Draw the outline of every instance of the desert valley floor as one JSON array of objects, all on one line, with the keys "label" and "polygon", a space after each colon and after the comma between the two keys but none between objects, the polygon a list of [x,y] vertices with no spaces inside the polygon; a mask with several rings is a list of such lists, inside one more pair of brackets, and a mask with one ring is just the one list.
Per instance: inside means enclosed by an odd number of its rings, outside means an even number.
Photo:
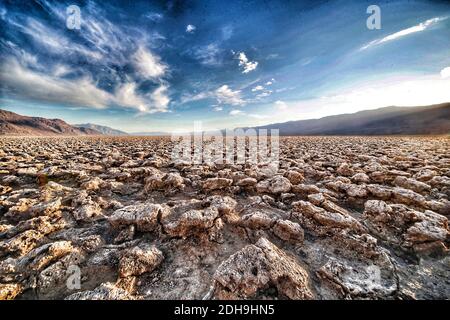
[{"label": "desert valley floor", "polygon": [[272,165],[237,165],[233,164],[195,165],[171,160],[172,143],[169,138],[117,137],[60,137],[48,138],[0,137],[0,299],[368,299],[433,299],[450,297],[449,219],[450,213],[450,139],[446,137],[285,137],[280,140],[281,151],[279,167]]}]

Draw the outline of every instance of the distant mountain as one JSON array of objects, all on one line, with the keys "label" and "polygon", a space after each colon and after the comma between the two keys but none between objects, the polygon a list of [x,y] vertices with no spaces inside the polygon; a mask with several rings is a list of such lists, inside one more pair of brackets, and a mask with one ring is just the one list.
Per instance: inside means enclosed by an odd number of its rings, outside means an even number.
[{"label": "distant mountain", "polygon": [[33,135],[37,136],[58,135],[101,135],[100,132],[92,129],[84,128],[78,128],[70,125],[64,121],[59,119],[49,119],[38,117],[33,117],[23,116],[15,113],[0,109],[0,135],[11,135],[16,136]]},{"label": "distant mountain", "polygon": [[171,133],[169,132],[132,132],[134,133],[130,133],[130,135],[137,136],[171,136]]},{"label": "distant mountain", "polygon": [[416,107],[396,107],[392,106],[373,110],[362,111],[355,113],[330,116],[318,119],[292,121],[255,127],[255,129],[279,129],[280,135],[348,135],[389,135],[450,134],[450,102],[436,105]]},{"label": "distant mountain", "polygon": [[85,123],[87,124],[75,124],[74,126],[79,128],[83,128],[92,129],[97,131],[105,135],[120,136],[124,136],[129,134],[125,132],[105,126],[89,123]]}]

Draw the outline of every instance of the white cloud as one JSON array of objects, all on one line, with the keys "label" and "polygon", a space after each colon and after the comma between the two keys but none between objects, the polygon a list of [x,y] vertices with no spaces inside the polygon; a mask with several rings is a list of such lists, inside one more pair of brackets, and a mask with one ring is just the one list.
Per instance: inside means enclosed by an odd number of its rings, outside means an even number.
[{"label": "white cloud", "polygon": [[5,90],[14,97],[24,100],[30,100],[53,104],[100,109],[104,109],[114,105],[116,106],[135,109],[141,112],[151,113],[158,112],[166,112],[170,100],[167,94],[167,86],[161,85],[149,95],[139,95],[137,92],[137,85],[134,81],[122,84],[117,88],[113,94],[98,88],[91,77],[86,76],[76,79],[66,79],[59,77],[69,70],[64,66],[57,66],[51,74],[37,72],[21,65],[16,59],[10,57],[1,67],[0,80],[2,84],[2,89]]},{"label": "white cloud", "polygon": [[15,59],[9,59],[1,66],[2,70],[0,77],[2,87],[12,94],[26,100],[34,100],[42,102],[61,104],[76,106],[82,106],[101,109],[107,107],[108,101],[113,97],[109,93],[97,88],[93,81],[90,77],[86,77],[70,80],[63,79],[31,70],[23,66]]},{"label": "white cloud", "polygon": [[441,21],[442,21],[448,18],[449,17],[437,17],[425,21],[417,25],[400,31],[389,35],[383,38],[375,40],[367,44],[360,48],[360,50],[364,50],[370,47],[378,45],[387,42],[392,41],[410,34],[420,32],[425,30]]},{"label": "white cloud", "polygon": [[161,77],[166,73],[167,69],[167,65],[161,62],[161,58],[153,54],[149,51],[142,47],[140,47],[132,57],[134,64],[137,70],[143,77],[151,79],[157,79]]},{"label": "white cloud", "polygon": [[244,112],[240,110],[234,109],[235,110],[231,110],[229,114],[229,115],[234,116],[240,115],[244,114]]},{"label": "white cloud", "polygon": [[248,117],[256,119],[268,119],[269,117],[268,115],[256,114],[248,114]]},{"label": "white cloud", "polygon": [[450,78],[450,67],[447,67],[443,69],[440,72],[440,74],[443,79]]},{"label": "white cloud", "polygon": [[115,95],[114,102],[121,106],[132,108],[135,108],[141,112],[148,112],[148,107],[146,103],[142,97],[138,96],[136,92],[137,86],[135,82],[131,82],[127,83],[121,85],[116,91]]},{"label": "white cloud", "polygon": [[287,109],[288,107],[286,103],[284,101],[278,100],[279,101],[275,101],[275,106],[276,106],[278,110],[283,111]]},{"label": "white cloud", "polygon": [[234,91],[227,86],[229,85],[223,85],[215,91],[215,94],[217,99],[219,103],[223,104],[238,105],[242,105],[246,102],[241,98],[241,94],[240,90],[234,90]]},{"label": "white cloud", "polygon": [[257,95],[256,97],[260,99],[263,98],[270,96],[272,93],[272,91],[270,90],[265,90],[265,91]]},{"label": "white cloud", "polygon": [[218,111],[216,112],[221,111],[223,110],[223,107],[221,106],[214,106],[213,110],[214,108],[214,111]]},{"label": "white cloud", "polygon": [[243,73],[248,73],[256,69],[258,65],[258,62],[254,61],[249,61],[245,53],[244,52],[240,52],[239,54],[238,52],[239,66],[243,68],[242,74]]},{"label": "white cloud", "polygon": [[193,24],[188,24],[186,27],[186,32],[188,33],[192,33],[196,30],[196,26],[192,25]]},{"label": "white cloud", "polygon": [[133,82],[129,82],[122,85],[117,89],[115,95],[114,99],[114,103],[120,106],[132,108],[136,109],[142,113],[167,112],[167,108],[170,102],[170,100],[167,94],[167,89],[168,89],[166,85],[161,85],[152,92],[144,96],[140,96],[137,92],[137,84]]},{"label": "white cloud", "polygon": [[166,112],[168,106],[170,102],[170,99],[167,94],[168,87],[165,85],[161,85],[154,91],[153,92],[150,97],[153,103],[152,107],[151,112]]},{"label": "white cloud", "polygon": [[252,88],[252,90],[250,91],[254,92],[264,90],[264,87],[260,85],[255,86],[257,87]]}]

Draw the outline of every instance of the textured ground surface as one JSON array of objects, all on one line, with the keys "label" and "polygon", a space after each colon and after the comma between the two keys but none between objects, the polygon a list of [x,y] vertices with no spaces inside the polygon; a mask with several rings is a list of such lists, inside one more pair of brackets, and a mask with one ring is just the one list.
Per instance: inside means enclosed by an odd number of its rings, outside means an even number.
[{"label": "textured ground surface", "polygon": [[[44,298],[73,299],[365,299],[429,299],[450,297],[450,260],[447,252],[450,242],[448,219],[450,212],[450,140],[446,138],[394,138],[326,137],[282,138],[280,165],[191,165],[171,160],[171,141],[161,138],[0,138],[0,299],[40,299]],[[80,289],[75,288],[78,269],[80,273]]]}]

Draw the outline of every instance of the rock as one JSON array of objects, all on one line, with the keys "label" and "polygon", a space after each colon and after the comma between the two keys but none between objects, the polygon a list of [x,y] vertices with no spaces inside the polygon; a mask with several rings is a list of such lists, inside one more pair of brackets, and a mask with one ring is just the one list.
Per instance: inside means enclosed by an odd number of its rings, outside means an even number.
[{"label": "rock", "polygon": [[231,186],[233,181],[232,179],[220,178],[210,178],[206,180],[205,180],[203,184],[203,190],[207,191],[211,191],[221,189],[226,188]]},{"label": "rock", "polygon": [[264,238],[260,238],[255,245],[249,245],[232,255],[226,260],[219,265],[214,275],[214,279],[216,283],[215,297],[219,299],[253,298],[257,296],[259,292],[271,286],[275,286],[281,295],[291,299],[312,299],[314,296],[309,286],[309,278],[307,272],[291,257]]},{"label": "rock", "polygon": [[299,184],[297,185],[293,185],[292,188],[292,192],[302,194],[312,194],[319,193],[320,191],[320,189],[318,187],[314,185]]},{"label": "rock", "polygon": [[305,179],[303,175],[299,172],[291,170],[285,173],[285,176],[289,181],[292,185],[296,185],[302,183]]},{"label": "rock", "polygon": [[173,209],[170,215],[162,219],[164,230],[170,237],[186,237],[194,235],[202,235],[206,231],[214,226],[215,219],[219,217],[218,209],[213,207],[202,209],[192,209],[184,211]]},{"label": "rock", "polygon": [[22,292],[22,286],[19,284],[0,284],[0,300],[12,300]]},{"label": "rock", "polygon": [[300,221],[304,221],[304,219],[310,220],[309,227],[315,229],[321,229],[323,226],[325,229],[334,228],[349,228],[358,232],[365,230],[364,226],[360,224],[357,220],[349,215],[338,212],[329,212],[306,201],[297,201],[292,204],[293,208],[293,216],[297,218]]},{"label": "rock", "polygon": [[392,196],[392,189],[388,187],[380,186],[382,185],[370,184],[372,185],[367,185],[366,188],[370,194],[377,198],[381,199],[386,200],[390,199]]},{"label": "rock", "polygon": [[256,185],[256,189],[258,193],[266,193],[277,194],[289,192],[291,189],[291,184],[287,178],[280,176],[274,176],[274,177],[260,182]]},{"label": "rock", "polygon": [[254,212],[256,213],[247,214],[241,217],[241,218],[238,224],[244,227],[257,230],[260,229],[270,229],[274,224],[276,220],[276,219],[273,218],[262,212]]},{"label": "rock", "polygon": [[101,216],[102,212],[101,208],[98,203],[94,202],[91,197],[87,193],[86,191],[81,191],[77,197],[73,199],[73,205],[75,208],[73,212],[74,218],[78,221],[90,221],[94,218]]},{"label": "rock", "polygon": [[412,190],[419,193],[426,193],[430,191],[432,187],[427,184],[413,179],[400,176],[399,176],[395,178],[394,183],[397,186]]},{"label": "rock", "polygon": [[125,290],[117,287],[111,283],[103,283],[98,287],[91,291],[87,291],[79,292],[73,294],[67,297],[66,300],[135,300],[136,298],[132,296]]},{"label": "rock", "polygon": [[401,203],[409,205],[415,205],[421,207],[427,206],[426,205],[426,198],[421,195],[413,191],[407,189],[399,188],[395,188],[392,190],[392,194],[395,200],[399,203]]},{"label": "rock", "polygon": [[304,238],[304,232],[300,225],[294,222],[287,220],[278,220],[274,226],[273,227],[273,231],[276,236],[283,240],[296,243],[302,243]]},{"label": "rock", "polygon": [[348,163],[342,163],[338,168],[336,171],[339,175],[346,176],[352,176],[354,173],[353,169],[352,169]]},{"label": "rock", "polygon": [[370,178],[364,173],[357,173],[351,177],[351,180],[355,183],[365,183],[365,184],[370,182]]},{"label": "rock", "polygon": [[256,185],[258,181],[254,178],[248,177],[246,178],[240,179],[237,183],[238,186],[243,187],[252,187]]},{"label": "rock", "polygon": [[165,174],[161,172],[156,172],[151,176],[145,179],[146,184],[145,185],[145,192],[151,192],[157,190],[166,190],[182,189],[184,186],[184,180],[179,173],[171,173]]},{"label": "rock", "polygon": [[164,258],[162,252],[154,246],[143,246],[141,247],[134,247],[130,249],[125,252],[120,260],[119,267],[119,276],[122,277],[134,276],[138,276],[144,273],[148,273],[153,271],[160,265]]},{"label": "rock", "polygon": [[123,226],[135,225],[138,231],[149,232],[156,230],[159,224],[159,221],[170,213],[170,208],[165,205],[161,205],[147,202],[140,204],[127,206],[117,210],[107,219],[113,228],[117,228]]}]

